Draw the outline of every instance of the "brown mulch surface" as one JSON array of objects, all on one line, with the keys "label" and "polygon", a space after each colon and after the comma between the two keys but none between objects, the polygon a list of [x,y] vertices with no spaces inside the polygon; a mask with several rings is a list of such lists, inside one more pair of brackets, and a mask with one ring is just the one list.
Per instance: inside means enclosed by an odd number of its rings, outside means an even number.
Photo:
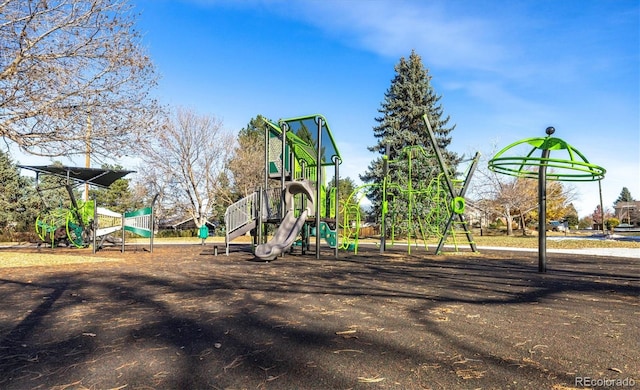
[{"label": "brown mulch surface", "polygon": [[114,249],[94,253],[83,249],[21,249],[22,253],[57,253],[116,258],[120,261],[0,269],[0,389],[463,389],[583,389],[585,384],[612,384],[633,381],[640,387],[640,263],[639,259],[548,254],[548,273],[537,273],[537,254],[505,251],[436,255],[417,249],[407,256],[406,248],[393,249],[381,255],[377,249],[361,249],[358,254],[341,252],[337,259],[329,249],[317,260],[315,254],[292,254],[270,262],[256,261],[245,246],[233,246],[232,254],[212,256],[212,245],[156,245],[153,253],[132,247],[123,254]]}]

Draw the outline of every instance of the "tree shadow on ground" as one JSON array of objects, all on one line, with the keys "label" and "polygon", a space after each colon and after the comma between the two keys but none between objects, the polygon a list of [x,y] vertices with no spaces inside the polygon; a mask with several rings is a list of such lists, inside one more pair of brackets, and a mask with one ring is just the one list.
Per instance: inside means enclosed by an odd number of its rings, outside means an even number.
[{"label": "tree shadow on ground", "polygon": [[[640,371],[640,363],[627,341],[640,339],[634,320],[640,298],[638,263],[629,259],[554,257],[553,270],[544,275],[536,272],[534,255],[515,258],[501,254],[435,257],[422,255],[370,254],[318,260],[311,256],[288,256],[267,264],[249,262],[250,255],[203,257],[192,248],[116,267],[79,268],[77,272],[62,271],[33,275],[25,271],[0,280],[0,351],[0,386],[4,388],[209,388],[448,388],[471,387],[500,388],[538,388],[572,384],[577,374],[593,375],[613,367],[608,377],[630,375]],[[603,330],[586,340],[586,331]]]}]

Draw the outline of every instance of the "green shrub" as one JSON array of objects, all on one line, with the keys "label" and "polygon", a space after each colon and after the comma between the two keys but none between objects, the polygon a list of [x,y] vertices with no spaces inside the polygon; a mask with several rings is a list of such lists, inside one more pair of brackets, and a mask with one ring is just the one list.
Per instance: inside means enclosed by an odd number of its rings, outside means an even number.
[{"label": "green shrub", "polygon": [[611,231],[612,230],[620,224],[620,221],[616,218],[610,218],[605,221],[605,225],[607,228],[607,229]]}]

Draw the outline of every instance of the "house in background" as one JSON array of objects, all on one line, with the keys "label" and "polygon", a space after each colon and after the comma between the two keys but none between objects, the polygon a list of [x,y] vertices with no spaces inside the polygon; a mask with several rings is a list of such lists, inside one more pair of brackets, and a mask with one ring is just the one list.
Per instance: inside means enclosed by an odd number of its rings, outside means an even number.
[{"label": "house in background", "polygon": [[[159,230],[172,230],[177,231],[194,230],[194,231],[198,229],[192,217],[184,220],[176,221],[161,221],[159,224]],[[209,230],[209,234],[213,235],[216,228],[218,224],[208,221],[207,220],[205,224]]]},{"label": "house in background", "polygon": [[629,202],[619,201],[614,206],[614,213],[615,217],[620,221],[619,227],[633,227],[640,226],[640,201],[627,201]]}]

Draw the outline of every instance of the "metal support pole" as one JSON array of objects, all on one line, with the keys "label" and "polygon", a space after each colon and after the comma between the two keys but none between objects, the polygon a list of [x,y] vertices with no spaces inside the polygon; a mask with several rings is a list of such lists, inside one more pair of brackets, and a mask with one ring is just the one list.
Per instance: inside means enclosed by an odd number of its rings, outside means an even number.
[{"label": "metal support pole", "polygon": [[258,246],[264,243],[262,224],[263,226],[263,211],[264,201],[263,196],[264,190],[259,186],[257,197],[257,206],[256,204],[257,212],[256,220],[258,225],[256,227],[258,235]]},{"label": "metal support pole", "polygon": [[542,161],[539,170],[538,187],[539,209],[538,211],[539,217],[538,225],[539,235],[538,239],[539,243],[539,272],[546,272],[546,167],[547,169],[546,160],[549,155],[550,150],[546,149],[542,151]]},{"label": "metal support pole", "polygon": [[121,232],[122,232],[121,236],[122,240],[121,245],[121,252],[124,253],[125,251],[125,244],[126,246],[125,239],[125,213],[122,213],[121,216]]},{"label": "metal support pole", "polygon": [[[90,169],[91,165],[91,136],[92,128],[91,113],[89,112],[87,116],[87,129],[85,137],[86,150],[85,151],[85,167]],[[83,201],[88,202],[89,200],[89,183],[85,181]]]},{"label": "metal support pole", "polygon": [[[155,225],[155,220],[156,216],[155,211],[155,205],[158,198],[160,194],[158,192],[154,197],[151,203],[151,207],[150,226],[151,230],[150,235],[150,251],[152,254],[154,245]],[[124,227],[123,230],[124,232]]]},{"label": "metal support pole", "polygon": [[77,218],[78,222],[81,227],[83,232],[84,232],[86,227],[82,218],[82,214],[80,212],[77,201],[73,192],[73,188],[71,184],[66,184],[65,187],[69,195],[75,216]]},{"label": "metal support pole", "polygon": [[[413,156],[412,153],[412,149],[409,149],[407,153],[408,163],[408,173],[407,188],[408,198],[407,219],[407,223],[408,227],[407,232],[407,246],[408,254],[411,255],[411,235],[413,227],[412,220],[412,211],[414,196],[413,197],[412,176],[412,160]],[[416,245],[417,243],[417,236],[416,238]]]},{"label": "metal support pole", "polygon": [[385,154],[383,157],[383,175],[382,198],[381,223],[380,232],[380,254],[384,253],[386,249],[386,216],[388,207],[386,197],[386,188],[388,176],[389,164],[390,145],[388,143],[385,147]]},{"label": "metal support pole", "polygon": [[323,119],[320,117],[316,117],[317,129],[317,139],[316,162],[316,230],[315,234],[316,246],[316,259],[320,259],[320,229],[321,207],[322,200],[321,197],[322,171],[322,157],[321,153],[322,149],[322,135]]},{"label": "metal support pole", "polygon": [[281,125],[282,134],[281,163],[281,175],[280,179],[281,183],[281,194],[280,209],[279,218],[281,221],[284,217],[286,204],[285,206],[285,202],[284,195],[285,187],[285,179],[286,179],[285,175],[286,143],[286,135],[288,124],[283,122]]},{"label": "metal support pole", "polygon": [[265,191],[268,191],[269,185],[269,178],[270,174],[269,163],[269,139],[270,141],[269,133],[269,129],[265,127],[264,146],[264,187]]},{"label": "metal support pole", "polygon": [[95,254],[97,250],[97,230],[99,226],[97,201],[94,195],[94,213],[92,222],[92,239],[93,253]]},{"label": "metal support pole", "polygon": [[339,218],[340,214],[339,203],[340,196],[339,181],[339,166],[341,161],[338,156],[333,156],[333,160],[335,169],[334,175],[335,195],[335,211],[336,209],[335,219],[336,223],[335,224],[336,244],[334,250],[334,256],[337,260],[338,257],[339,245],[339,223],[340,219]]},{"label": "metal support pole", "polygon": [[[307,222],[303,225],[303,229],[301,229],[302,234],[301,247],[301,254],[305,256],[308,245],[309,239],[308,235],[309,231]],[[302,174],[302,179],[305,180],[307,179],[307,171],[306,162],[303,160],[301,160],[300,163]],[[302,200],[302,210],[307,209],[308,205],[308,201],[303,195]]]},{"label": "metal support pole", "polygon": [[[546,177],[547,163],[550,153],[550,149],[543,149],[541,157],[541,162],[538,174],[538,191],[539,205],[538,213],[539,215],[538,226],[539,236],[538,234],[539,254],[539,266],[538,268],[539,272],[546,272]],[[545,132],[548,136],[552,135],[556,130],[552,127],[548,127]]]},{"label": "metal support pole", "polygon": [[[270,131],[267,125],[265,128],[264,141],[264,185],[263,189],[264,193],[264,199],[262,199],[261,208],[269,202],[269,184],[270,170],[269,151]],[[258,227],[263,236],[260,244],[266,243],[266,237],[267,229],[264,227],[267,225],[266,220],[263,225],[262,219]],[[265,219],[267,220],[271,217],[268,214]],[[266,207],[265,210],[269,210],[269,207]]]},{"label": "metal support pole", "polygon": [[603,206],[602,191],[601,180],[598,181],[599,189],[599,198],[600,202],[601,218],[601,222],[602,234],[606,236],[605,227],[605,222],[604,217],[605,219],[605,214]]}]

